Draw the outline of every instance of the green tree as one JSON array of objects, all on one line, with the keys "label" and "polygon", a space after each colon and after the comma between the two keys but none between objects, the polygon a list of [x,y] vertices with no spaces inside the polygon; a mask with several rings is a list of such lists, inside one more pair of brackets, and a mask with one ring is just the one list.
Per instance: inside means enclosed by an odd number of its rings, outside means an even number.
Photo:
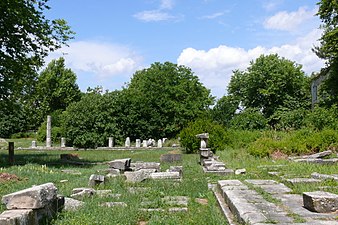
[{"label": "green tree", "polygon": [[211,109],[211,113],[213,120],[218,122],[219,123],[225,125],[223,126],[228,126],[235,115],[236,111],[237,110],[239,105],[239,101],[232,96],[234,95],[227,95],[229,96],[224,96],[218,100],[216,104],[212,110]]},{"label": "green tree", "polygon": [[[0,114],[11,115],[6,118],[12,117],[9,121],[2,117],[0,119],[0,124],[8,124],[16,127],[0,127],[2,129],[17,131],[17,126],[15,121],[24,119],[15,114],[25,114],[25,110],[20,113],[16,111],[7,111],[11,109],[15,110],[22,102],[27,100],[26,97],[30,94],[37,75],[36,71],[42,66],[44,57],[50,52],[59,48],[73,37],[73,33],[65,20],[60,19],[52,20],[48,20],[42,13],[50,8],[47,4],[48,0],[37,0],[33,1],[21,0],[1,0],[0,3],[0,93]],[[19,106],[20,110],[23,107]]]},{"label": "green tree", "polygon": [[121,140],[121,130],[119,122],[119,116],[116,105],[121,91],[114,91],[114,92],[102,94],[95,92],[86,93],[81,99],[80,101],[72,103],[62,115],[62,131],[67,140],[67,145],[88,148],[92,148],[100,146],[107,146],[109,136],[110,137],[114,137],[116,141]]},{"label": "green tree", "polygon": [[328,106],[338,103],[338,0],[322,0],[318,2],[319,8],[317,15],[319,16],[323,23],[321,27],[324,31],[322,36],[320,39],[320,46],[315,47],[314,50],[318,57],[326,60],[326,68],[322,69],[321,74],[323,75],[327,75],[327,79],[323,83],[320,88],[321,96],[326,96],[322,103]]},{"label": "green tree", "polygon": [[81,92],[76,82],[77,77],[75,73],[71,69],[65,68],[65,62],[64,58],[60,58],[57,60],[52,60],[44,70],[40,74],[37,81],[35,88],[35,95],[33,98],[34,103],[31,103],[35,112],[35,120],[38,125],[45,120],[47,115],[57,110],[63,111],[73,102],[79,101],[81,97]]},{"label": "green tree", "polygon": [[256,108],[260,110],[266,118],[269,118],[274,112],[280,108],[284,108],[293,109],[303,107],[307,107],[309,103],[309,96],[310,96],[308,79],[301,69],[301,66],[276,54],[266,56],[262,55],[254,61],[252,61],[246,71],[235,71],[231,79],[228,89],[229,95],[239,100],[242,108]]},{"label": "green tree", "polygon": [[133,138],[151,138],[172,137],[178,134],[182,128],[186,126],[188,122],[192,121],[207,111],[209,107],[213,102],[213,98],[210,94],[210,91],[201,84],[197,76],[194,75],[190,68],[183,66],[179,66],[170,62],[160,63],[156,62],[148,68],[136,72],[127,87],[124,89],[120,104],[122,112],[125,116],[121,120],[121,125],[126,136]]}]

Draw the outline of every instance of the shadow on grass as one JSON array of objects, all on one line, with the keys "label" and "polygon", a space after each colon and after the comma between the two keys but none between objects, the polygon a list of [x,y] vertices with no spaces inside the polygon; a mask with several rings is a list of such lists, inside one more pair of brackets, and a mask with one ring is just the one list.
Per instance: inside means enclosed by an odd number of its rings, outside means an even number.
[{"label": "shadow on grass", "polygon": [[60,158],[60,154],[54,153],[56,154],[47,153],[43,153],[15,154],[14,157],[14,164],[9,163],[9,157],[8,153],[0,153],[0,167],[3,167],[8,168],[8,167],[21,165],[32,164],[46,165],[50,167],[60,168],[64,168],[77,166],[83,168],[90,168],[102,162],[98,161],[81,159],[81,158],[74,160],[65,160]]}]

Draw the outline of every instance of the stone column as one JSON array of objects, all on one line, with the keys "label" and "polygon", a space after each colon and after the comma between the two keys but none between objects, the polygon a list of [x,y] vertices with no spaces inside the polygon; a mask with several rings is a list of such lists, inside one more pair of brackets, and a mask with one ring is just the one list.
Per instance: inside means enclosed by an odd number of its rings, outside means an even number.
[{"label": "stone column", "polygon": [[140,139],[136,139],[136,148],[140,148],[141,146],[141,140]]},{"label": "stone column", "polygon": [[113,148],[114,144],[113,139],[113,137],[109,137],[108,147],[111,148]]},{"label": "stone column", "polygon": [[158,148],[162,148],[162,140],[160,139],[159,138],[157,146]]},{"label": "stone column", "polygon": [[126,148],[130,148],[130,139],[131,138],[127,137],[125,142],[125,146]]},{"label": "stone column", "polygon": [[142,145],[143,148],[147,148],[147,140],[143,140]]},{"label": "stone column", "polygon": [[61,140],[61,148],[65,148],[66,146],[66,138],[62,137]]},{"label": "stone column", "polygon": [[32,146],[32,148],[36,148],[37,146],[37,144],[35,140],[33,141],[32,142],[31,148]]},{"label": "stone column", "polygon": [[51,136],[51,116],[48,115],[47,118],[47,126],[46,141],[46,147],[51,147],[52,143]]}]

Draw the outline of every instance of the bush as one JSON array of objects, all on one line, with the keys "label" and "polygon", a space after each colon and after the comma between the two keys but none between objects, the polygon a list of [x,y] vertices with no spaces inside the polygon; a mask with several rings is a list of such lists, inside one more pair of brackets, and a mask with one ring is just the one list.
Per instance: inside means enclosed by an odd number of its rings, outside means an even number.
[{"label": "bush", "polygon": [[230,122],[230,126],[232,129],[249,130],[259,130],[266,129],[268,125],[267,123],[268,121],[258,109],[250,108],[248,108],[236,115],[234,117]]},{"label": "bush", "polygon": [[271,136],[271,132],[264,133],[262,137],[251,143],[248,148],[249,153],[255,156],[263,157],[268,156],[275,151],[280,151],[288,155],[293,154],[304,154],[323,151],[329,149],[337,149],[338,145],[338,134],[335,130],[331,130],[327,129],[321,131],[317,131],[309,129],[303,129],[299,130],[286,133],[284,132],[275,132],[275,135]]},{"label": "bush", "polygon": [[301,108],[300,109],[290,110],[279,110],[277,111],[269,118],[270,122],[276,130],[289,130],[300,129],[304,126],[305,122],[304,119],[309,111],[305,109]]},{"label": "bush", "polygon": [[11,135],[11,139],[27,138],[34,138],[36,137],[36,133],[31,131],[29,132],[22,132],[16,133]]},{"label": "bush", "polygon": [[250,144],[255,141],[262,136],[262,131],[255,130],[251,131],[247,130],[236,130],[230,129],[226,131],[228,139],[227,146],[235,149],[247,147]]},{"label": "bush", "polygon": [[228,137],[226,132],[224,128],[220,125],[210,120],[204,120],[200,119],[191,123],[185,128],[180,132],[180,139],[181,145],[186,153],[197,153],[200,147],[200,139],[196,137],[197,134],[204,133],[209,133],[208,147],[214,152],[218,150],[224,150],[228,141]]},{"label": "bush", "polygon": [[311,128],[319,130],[323,130],[325,128],[333,129],[338,130],[338,110],[337,105],[335,105],[328,109],[321,107],[316,107],[306,116],[305,121],[306,125]]}]

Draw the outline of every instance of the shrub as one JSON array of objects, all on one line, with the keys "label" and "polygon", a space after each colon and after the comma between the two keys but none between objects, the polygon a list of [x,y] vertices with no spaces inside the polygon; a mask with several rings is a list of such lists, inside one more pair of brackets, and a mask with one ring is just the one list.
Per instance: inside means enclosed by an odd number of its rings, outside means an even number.
[{"label": "shrub", "polygon": [[269,118],[270,122],[276,130],[284,130],[301,129],[304,125],[304,119],[306,116],[308,112],[308,110],[301,108],[300,109],[290,110],[279,110],[277,111]]},{"label": "shrub", "polygon": [[258,109],[250,108],[246,109],[240,113],[234,116],[230,123],[230,127],[233,129],[248,130],[259,130],[266,129],[268,124],[267,123],[268,121]]},{"label": "shrub", "polygon": [[189,123],[187,127],[183,129],[180,133],[180,139],[181,145],[186,153],[196,153],[200,147],[200,140],[196,136],[197,134],[204,133],[209,133],[209,140],[208,147],[210,147],[212,151],[224,150],[228,141],[228,137],[224,128],[220,125],[210,120],[204,120],[200,119],[193,122]]},{"label": "shrub", "polygon": [[305,121],[306,125],[314,129],[321,130],[325,128],[335,129],[338,130],[338,110],[337,105],[335,105],[328,109],[321,107],[316,107],[306,116]]}]

